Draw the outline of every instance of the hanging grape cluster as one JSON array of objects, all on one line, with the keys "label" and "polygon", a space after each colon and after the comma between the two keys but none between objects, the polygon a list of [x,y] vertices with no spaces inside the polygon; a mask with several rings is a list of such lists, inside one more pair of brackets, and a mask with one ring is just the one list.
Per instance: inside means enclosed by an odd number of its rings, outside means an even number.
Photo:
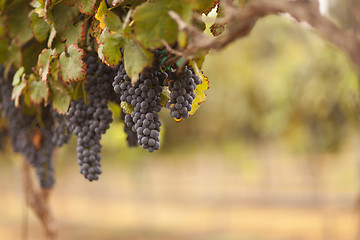
[{"label": "hanging grape cluster", "polygon": [[163,81],[167,78],[167,74],[159,69],[152,69],[144,71],[140,76],[139,80],[133,85],[131,84],[131,80],[125,71],[123,63],[121,64],[113,83],[114,91],[120,95],[120,100],[132,106],[134,110],[131,114],[128,114],[124,117],[126,126],[131,128],[137,135],[137,143],[150,152],[160,149],[160,141],[159,137],[161,122],[158,113],[161,109],[161,101],[160,94],[163,89]]},{"label": "hanging grape cluster", "polygon": [[113,121],[111,112],[108,108],[107,104],[109,100],[114,99],[111,85],[114,75],[114,70],[98,61],[98,58],[91,54],[85,58],[87,77],[87,81],[85,86],[85,90],[87,94],[87,98],[88,104],[85,104],[84,100],[80,99],[71,102],[70,108],[66,114],[67,125],[70,131],[77,136],[77,155],[78,163],[80,166],[80,173],[90,181],[98,179],[98,175],[101,174],[100,163],[101,158],[100,154],[102,146],[100,142],[102,136],[110,126],[110,123]]},{"label": "hanging grape cluster", "polygon": [[[17,108],[14,102],[11,98],[11,94],[13,89],[11,82],[6,80],[8,79],[12,79],[13,73],[9,74],[7,79],[4,75],[4,68],[0,65],[0,102],[1,102],[0,106],[3,117],[7,119],[10,138],[12,146],[15,152],[21,153],[35,168],[42,188],[51,188],[54,183],[54,165],[52,159],[53,152],[58,142],[52,140],[59,136],[64,143],[67,139],[60,137],[60,131],[56,130],[55,123],[60,125],[59,118],[54,118],[54,110],[52,110],[50,106],[42,106],[41,109],[40,119],[37,119],[34,114],[23,115],[26,109],[24,107]],[[29,113],[32,109],[27,109]],[[21,98],[19,102],[23,102]]]},{"label": "hanging grape cluster", "polygon": [[195,97],[194,91],[200,82],[198,78],[195,74],[193,69],[190,67],[177,76],[175,75],[173,80],[169,84],[170,95],[170,99],[165,106],[170,109],[170,114],[174,119],[189,118],[189,113],[192,109],[192,103]]},{"label": "hanging grape cluster", "polygon": [[[176,119],[187,118],[192,108],[192,103],[195,96],[194,90],[200,82],[191,67],[187,66],[183,69],[167,67],[163,70],[160,63],[160,58],[156,58],[152,67],[144,70],[139,76],[138,80],[134,84],[126,72],[123,60],[117,67],[112,68],[101,62],[95,52],[89,52],[84,59],[86,66],[86,81],[83,89],[84,93],[76,99],[72,100],[66,114],[60,114],[49,105],[40,107],[41,111],[41,119],[32,114],[24,118],[23,114],[24,108],[23,100],[20,96],[20,108],[16,107],[11,95],[13,88],[11,82],[7,80],[12,78],[14,73],[7,78],[4,75],[4,67],[0,68],[1,109],[3,116],[7,118],[11,141],[15,152],[22,153],[29,162],[35,167],[42,187],[51,188],[54,183],[54,165],[52,158],[54,149],[67,143],[73,133],[77,139],[77,158],[81,174],[90,181],[98,180],[101,170],[101,139],[108,129],[113,121],[112,113],[107,104],[111,102],[121,105],[123,109],[119,117],[124,123],[124,130],[127,135],[128,145],[132,147],[139,146],[151,152],[160,149],[160,132],[162,123],[158,114],[164,106],[170,110],[170,116]],[[166,92],[170,92],[170,96],[166,97]],[[169,100],[162,102],[164,98]]]}]

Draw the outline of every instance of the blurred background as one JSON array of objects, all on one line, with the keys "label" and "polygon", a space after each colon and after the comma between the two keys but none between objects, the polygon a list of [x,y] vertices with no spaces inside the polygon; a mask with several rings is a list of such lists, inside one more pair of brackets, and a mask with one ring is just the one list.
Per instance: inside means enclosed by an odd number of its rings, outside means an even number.
[{"label": "blurred background", "polygon": [[[249,37],[237,41],[220,52],[210,52],[203,65],[203,71],[210,81],[210,88],[207,92],[207,99],[194,116],[179,123],[174,122],[165,108],[161,113],[162,125],[161,150],[151,154],[141,148],[135,149],[127,147],[123,125],[115,121],[102,140],[103,147],[102,174],[99,181],[90,183],[80,175],[76,159],[75,138],[66,146],[56,152],[56,182],[50,201],[59,229],[59,239],[190,240],[307,240],[360,239],[360,201],[359,116],[357,103],[359,98],[357,78],[354,70],[344,54],[325,42],[305,25],[297,24],[290,18],[273,16],[260,20]],[[25,204],[21,182],[22,156],[13,154],[8,143],[1,151],[0,184],[0,239],[22,239],[25,232],[28,239],[44,239],[42,226]],[[332,1],[323,10],[339,24],[352,31],[357,31],[347,11],[350,5]],[[209,26],[214,20],[211,16],[204,19]]]}]

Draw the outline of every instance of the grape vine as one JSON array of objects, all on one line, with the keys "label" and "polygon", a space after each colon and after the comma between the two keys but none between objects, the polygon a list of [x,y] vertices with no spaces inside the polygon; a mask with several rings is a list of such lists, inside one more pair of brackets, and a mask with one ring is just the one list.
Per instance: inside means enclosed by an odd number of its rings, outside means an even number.
[{"label": "grape vine", "polygon": [[[110,102],[120,107],[120,115],[116,119],[123,122],[129,148],[139,146],[151,153],[160,149],[160,133],[162,124],[159,113],[163,108],[170,109],[170,116],[177,121],[190,117],[205,99],[203,91],[208,88],[208,82],[200,70],[203,58],[182,58],[166,48],[177,46],[178,32],[175,26],[164,32],[160,26],[155,24],[156,31],[152,33],[148,26],[161,15],[166,25],[174,23],[168,13],[170,10],[202,13],[206,14],[217,5],[218,1],[210,1],[201,5],[181,1],[177,4],[170,3],[163,8],[163,1],[126,1],[126,5],[120,1],[62,1],[42,3],[36,0],[29,5],[20,1],[10,5],[0,3],[0,9],[6,18],[9,28],[1,28],[4,19],[0,15],[0,52],[9,59],[0,59],[1,114],[8,121],[2,133],[8,133],[14,151],[22,154],[35,168],[43,188],[51,188],[54,183],[54,170],[53,153],[55,149],[69,143],[73,134],[76,138],[77,161],[80,167],[80,173],[89,181],[98,180],[102,171],[101,140],[113,121]],[[12,28],[20,23],[26,27],[21,33]],[[141,18],[144,11],[151,14],[145,19]],[[158,40],[163,39],[167,44]]]}]

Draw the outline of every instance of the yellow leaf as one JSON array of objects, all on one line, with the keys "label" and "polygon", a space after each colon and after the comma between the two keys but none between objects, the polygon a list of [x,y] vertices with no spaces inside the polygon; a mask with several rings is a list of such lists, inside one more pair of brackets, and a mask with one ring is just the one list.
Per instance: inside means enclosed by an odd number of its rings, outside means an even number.
[{"label": "yellow leaf", "polygon": [[202,102],[206,101],[206,94],[203,92],[208,89],[209,89],[209,82],[207,77],[203,75],[202,71],[199,69],[195,61],[191,60],[193,61],[190,61],[190,66],[192,66],[196,75],[199,79],[201,83],[198,85],[194,91],[194,92],[196,96],[192,104],[192,109],[189,113],[190,117],[191,116],[196,112]]},{"label": "yellow leaf", "polygon": [[130,114],[134,111],[134,107],[132,105],[125,102],[121,102],[120,107],[124,110],[126,114]]},{"label": "yellow leaf", "polygon": [[104,15],[108,12],[108,9],[106,5],[105,0],[102,0],[100,4],[95,15],[95,18],[100,22],[99,26],[101,30],[105,28],[106,25],[103,19]]}]

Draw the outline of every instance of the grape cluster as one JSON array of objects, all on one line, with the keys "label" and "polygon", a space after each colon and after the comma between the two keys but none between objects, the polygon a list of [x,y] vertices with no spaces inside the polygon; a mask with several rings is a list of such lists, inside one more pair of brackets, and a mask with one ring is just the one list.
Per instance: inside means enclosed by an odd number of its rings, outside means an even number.
[{"label": "grape cluster", "polygon": [[[46,188],[51,188],[54,183],[54,169],[52,157],[55,146],[51,140],[53,136],[52,128],[54,123],[49,107],[41,107],[41,124],[37,124],[35,116],[31,115],[24,117],[22,113],[22,108],[15,107],[14,101],[11,100],[12,86],[10,82],[5,79],[2,66],[0,66],[0,107],[2,111],[2,115],[7,118],[10,138],[14,151],[23,154],[26,159],[30,162],[35,169],[40,182],[41,187]],[[34,144],[33,139],[35,135],[39,136],[40,141]],[[8,77],[8,79],[12,79],[13,73]],[[20,98],[20,103],[22,102]]]},{"label": "grape cluster", "polygon": [[131,128],[137,135],[137,140],[139,145],[151,152],[160,148],[159,136],[161,122],[158,113],[161,109],[161,101],[160,94],[162,90],[163,81],[167,78],[167,74],[155,68],[146,70],[141,74],[139,80],[132,86],[130,77],[127,75],[123,64],[119,65],[117,74],[114,79],[113,86],[115,92],[120,95],[120,100],[129,104],[134,108],[133,113],[124,115],[124,121],[127,127]]},{"label": "grape cluster", "polygon": [[52,143],[56,145],[58,147],[60,147],[65,144],[69,141],[71,137],[71,133],[67,128],[66,122],[65,120],[65,116],[52,109],[51,111],[54,122],[54,125],[52,130],[53,134],[51,139]]},{"label": "grape cluster", "polygon": [[[126,124],[124,124],[124,132],[126,133],[127,137],[126,139],[129,147],[134,147],[138,146],[137,134],[131,129],[133,128],[126,125],[128,124]],[[125,122],[125,117],[128,116],[127,118],[130,118],[130,119],[127,120],[133,121],[132,120],[131,118],[130,115],[125,114],[123,110],[121,113],[121,120],[123,120]],[[130,125],[132,126],[134,124]]]},{"label": "grape cluster", "polygon": [[195,96],[194,90],[195,90],[197,86],[200,82],[198,78],[191,67],[187,67],[181,74],[177,76],[174,73],[174,80],[169,82],[170,98],[168,102],[166,103],[166,107],[170,109],[170,113],[171,117],[178,119],[185,118],[189,118],[189,113],[192,109],[192,103]]},{"label": "grape cluster", "polygon": [[72,101],[66,115],[68,129],[77,136],[77,157],[80,167],[80,173],[90,181],[98,179],[98,175],[101,174],[100,163],[101,158],[100,154],[102,145],[100,143],[101,137],[109,127],[111,122],[113,121],[112,114],[107,105],[108,100],[116,98],[111,86],[114,75],[114,71],[109,67],[99,62],[97,58],[90,54],[84,59],[87,66],[87,81],[85,87],[88,99],[88,104],[85,104],[83,99]]},{"label": "grape cluster", "polygon": [[[98,179],[98,175],[101,174],[101,166],[100,162],[101,158],[100,154],[101,148],[100,140],[101,138],[101,134],[106,131],[106,120],[100,125],[100,121],[94,117],[95,107],[89,106],[84,103],[83,99],[79,99],[71,102],[68,112],[66,114],[68,125],[70,131],[77,136],[77,155],[78,163],[80,166],[80,173],[84,175],[90,181]],[[111,113],[110,116],[111,119]]]},{"label": "grape cluster", "polygon": [[[22,153],[29,162],[35,167],[42,188],[51,188],[54,183],[54,168],[52,158],[55,147],[59,147],[68,142],[73,133],[77,138],[77,158],[81,174],[90,181],[97,180],[101,172],[101,136],[106,132],[113,120],[111,112],[108,107],[109,100],[118,104],[125,104],[125,108],[121,113],[121,118],[125,124],[124,128],[129,146],[141,146],[151,152],[160,149],[160,141],[159,136],[162,123],[158,114],[162,107],[163,88],[168,86],[170,93],[170,97],[165,106],[170,109],[171,115],[175,119],[187,118],[192,108],[192,103],[195,96],[194,91],[200,82],[191,67],[187,67],[178,74],[178,69],[171,69],[165,72],[160,69],[161,55],[156,55],[153,67],[144,70],[139,76],[139,80],[133,84],[122,63],[113,68],[101,63],[95,53],[90,53],[83,59],[86,64],[87,80],[84,86],[85,96],[71,101],[68,111],[65,115],[59,114],[50,105],[35,106],[37,113],[39,109],[41,113],[40,118],[34,114],[24,116],[23,112],[30,112],[23,103],[22,96],[19,100],[20,108],[15,107],[14,102],[11,98],[13,88],[10,82],[4,77],[4,67],[0,65],[0,108],[2,115],[8,119],[8,131],[14,151]],[[12,79],[14,72],[7,79]],[[127,113],[125,109],[131,112]]]}]

